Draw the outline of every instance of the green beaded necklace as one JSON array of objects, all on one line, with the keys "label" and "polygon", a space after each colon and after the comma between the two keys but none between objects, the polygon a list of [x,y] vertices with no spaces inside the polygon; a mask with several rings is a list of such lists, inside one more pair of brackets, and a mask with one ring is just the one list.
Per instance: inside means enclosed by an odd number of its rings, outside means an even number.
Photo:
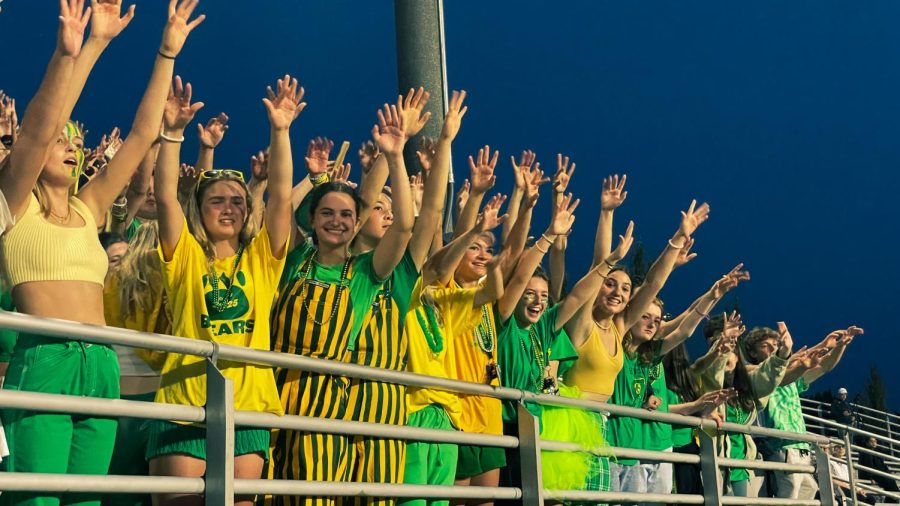
[{"label": "green beaded necklace", "polygon": [[[539,367],[538,377],[532,378],[534,389],[533,391],[539,393],[543,391],[544,374],[546,367],[545,355],[533,324],[529,328],[529,336],[532,346],[532,351]],[[520,339],[519,342],[524,354],[528,354],[525,344],[524,339]]]},{"label": "green beaded necklace", "polygon": [[[325,325],[333,319],[339,308],[343,290],[347,283],[347,276],[353,257],[349,255],[343,265],[335,299],[332,305],[332,310],[328,319],[321,322],[316,319],[313,311],[310,311],[309,305],[308,296],[301,297],[303,306],[306,311],[310,316],[314,324],[321,326]],[[308,295],[309,289],[309,285],[308,281],[311,271],[313,262],[317,256],[318,252],[317,250],[307,261],[301,276],[302,282],[305,287],[306,295]]]},{"label": "green beaded necklace", "polygon": [[239,270],[239,265],[241,261],[244,250],[244,246],[240,245],[233,266],[228,288],[224,297],[220,297],[218,275],[215,270],[214,262],[209,264],[209,271],[210,283],[212,288],[213,300],[212,305],[217,313],[223,313],[228,307],[229,302],[231,301],[233,288],[236,275]]},{"label": "green beaded necklace", "polygon": [[492,358],[495,347],[494,332],[490,320],[488,305],[486,304],[482,306],[482,317],[480,322],[475,331],[476,341],[480,349]]},{"label": "green beaded necklace", "polygon": [[427,343],[435,358],[443,349],[443,338],[440,326],[433,308],[428,304],[422,304],[423,311],[428,319],[427,323],[422,317],[421,313],[418,309],[414,312],[425,337]]}]

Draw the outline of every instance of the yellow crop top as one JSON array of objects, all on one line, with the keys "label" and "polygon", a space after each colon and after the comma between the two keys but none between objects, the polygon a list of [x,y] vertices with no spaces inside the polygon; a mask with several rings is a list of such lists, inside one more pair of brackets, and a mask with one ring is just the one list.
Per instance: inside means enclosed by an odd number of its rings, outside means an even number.
[{"label": "yellow crop top", "polygon": [[0,238],[4,263],[11,287],[34,281],[82,281],[93,282],[103,286],[108,267],[108,260],[105,250],[99,242],[96,223],[92,213],[82,201],[72,196],[69,201],[73,211],[83,218],[85,223],[83,227],[71,228],[53,224],[45,219],[35,196],[31,195],[26,212],[16,224]]},{"label": "yellow crop top", "polygon": [[624,354],[622,348],[622,336],[614,323],[610,325],[616,339],[616,353],[613,357],[603,344],[597,323],[595,323],[588,338],[577,350],[579,358],[568,372],[566,380],[584,392],[606,395],[612,395],[614,389],[615,379],[624,364]]}]

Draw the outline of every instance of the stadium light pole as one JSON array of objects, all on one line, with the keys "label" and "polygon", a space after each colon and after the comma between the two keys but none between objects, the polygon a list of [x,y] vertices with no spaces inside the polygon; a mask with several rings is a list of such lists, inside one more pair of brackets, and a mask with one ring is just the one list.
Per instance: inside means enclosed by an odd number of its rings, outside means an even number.
[{"label": "stadium light pole", "polygon": [[[399,93],[404,95],[411,88],[422,86],[432,95],[426,109],[432,113],[432,119],[419,134],[407,143],[404,154],[408,168],[418,166],[416,153],[421,138],[426,137],[437,138],[440,133],[442,122],[448,107],[446,59],[444,35],[443,0],[394,0]],[[451,156],[451,169],[449,175],[447,196],[444,208],[444,232],[452,232],[453,226],[454,180]]]}]

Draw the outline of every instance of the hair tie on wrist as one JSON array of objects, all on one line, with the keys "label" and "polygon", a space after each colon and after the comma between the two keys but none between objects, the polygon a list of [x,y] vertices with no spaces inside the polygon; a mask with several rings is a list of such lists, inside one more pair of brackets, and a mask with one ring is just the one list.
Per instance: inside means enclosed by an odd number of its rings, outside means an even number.
[{"label": "hair tie on wrist", "polygon": [[180,137],[173,137],[169,136],[162,132],[159,134],[159,138],[168,142],[179,143],[180,143],[184,142],[185,138],[183,135]]},{"label": "hair tie on wrist", "polygon": [[329,182],[330,178],[327,172],[321,173],[314,176],[310,174],[309,178],[314,187]]},{"label": "hair tie on wrist", "polygon": [[605,259],[603,261],[604,265],[605,264],[611,269],[609,270],[615,269],[616,265],[616,264],[611,263]]},{"label": "hair tie on wrist", "polygon": [[671,239],[669,239],[668,242],[669,246],[670,246],[675,249],[680,249],[684,248],[685,244],[684,242],[681,246],[680,244],[680,246],[673,243]]},{"label": "hair tie on wrist", "polygon": [[175,60],[176,58],[175,56],[171,56],[166,54],[161,51],[163,50],[158,50],[158,55],[166,59]]}]

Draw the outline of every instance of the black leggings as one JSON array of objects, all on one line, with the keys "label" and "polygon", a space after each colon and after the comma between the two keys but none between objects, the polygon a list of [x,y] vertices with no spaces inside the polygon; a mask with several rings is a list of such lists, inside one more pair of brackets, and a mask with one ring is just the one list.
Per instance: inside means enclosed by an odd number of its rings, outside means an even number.
[{"label": "black leggings", "polygon": [[[701,469],[699,464],[674,463],[674,480],[677,494],[703,494],[703,487],[701,479]],[[673,452],[687,454],[699,455],[699,446],[693,441],[689,444],[684,446],[673,448]]]}]

